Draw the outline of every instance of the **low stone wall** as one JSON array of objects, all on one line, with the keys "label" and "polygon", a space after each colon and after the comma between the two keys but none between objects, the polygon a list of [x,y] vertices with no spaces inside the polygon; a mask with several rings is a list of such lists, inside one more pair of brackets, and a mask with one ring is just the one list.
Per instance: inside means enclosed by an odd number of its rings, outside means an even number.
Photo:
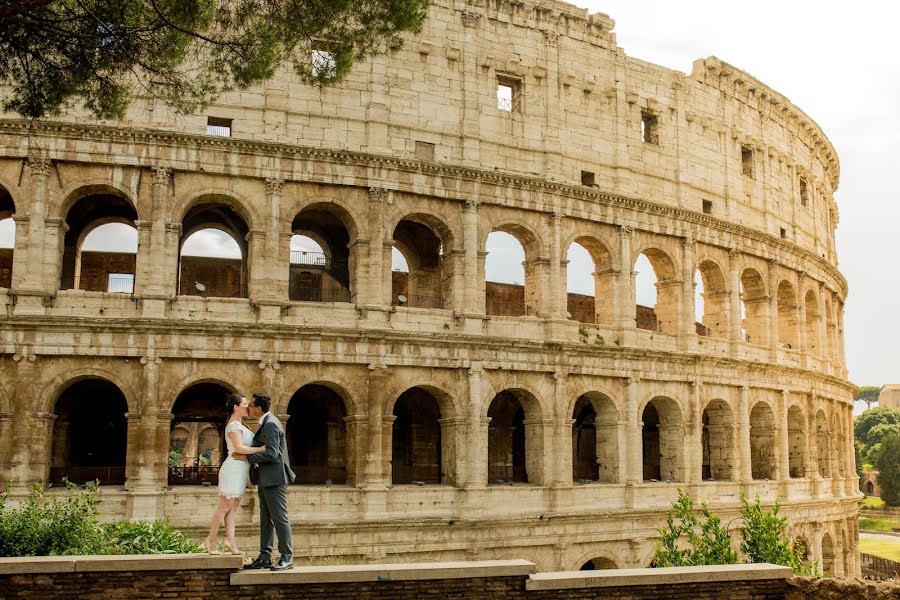
[{"label": "low stone wall", "polygon": [[869,579],[896,579],[900,573],[900,563],[884,558],[868,554],[860,553],[862,577]]},{"label": "low stone wall", "polygon": [[784,600],[790,569],[772,565],[743,565],[657,569],[633,569],[535,574],[535,565],[525,560],[304,567],[278,573],[240,570],[241,558],[228,556],[182,555],[176,556],[106,557],[63,557],[0,559],[0,594],[4,598],[86,598],[154,600],[164,598],[200,600],[217,598],[365,600],[372,599],[409,600],[446,598],[539,600],[628,598],[634,600],[665,598],[699,600],[726,598],[738,600]]},{"label": "low stone wall", "polygon": [[889,582],[864,581],[859,579],[845,579],[827,578],[821,579],[809,577],[794,577],[787,581],[787,592],[784,600],[897,600],[900,596],[900,584]]}]

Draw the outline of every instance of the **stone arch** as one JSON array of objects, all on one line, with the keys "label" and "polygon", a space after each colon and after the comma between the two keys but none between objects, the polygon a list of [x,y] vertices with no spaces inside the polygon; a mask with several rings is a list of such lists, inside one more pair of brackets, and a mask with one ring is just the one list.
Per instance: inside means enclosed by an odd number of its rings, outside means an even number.
[{"label": "stone arch", "polygon": [[168,474],[169,485],[187,485],[212,484],[218,482],[218,467],[225,458],[226,448],[224,436],[225,425],[228,417],[225,410],[225,402],[228,395],[236,392],[231,386],[217,381],[194,379],[192,383],[180,390],[172,403],[171,412],[173,416],[169,429],[170,454],[176,443],[180,444],[180,435],[173,437],[173,432],[180,426],[189,432],[188,440],[182,456],[182,466],[170,466]]},{"label": "stone arch", "polygon": [[800,407],[796,405],[792,405],[788,407],[787,417],[788,439],[788,476],[791,478],[802,478],[806,476],[807,438],[806,433],[806,420]]},{"label": "stone arch", "polygon": [[449,471],[445,449],[448,436],[442,434],[442,423],[445,417],[441,412],[438,399],[427,389],[414,385],[401,393],[392,403],[392,410],[393,420],[390,438],[392,483],[396,485],[418,482],[426,484],[446,484]]},{"label": "stone arch", "polygon": [[[542,295],[546,293],[541,284],[543,251],[541,238],[533,228],[520,220],[508,219],[489,224],[490,228],[481,238],[480,246],[485,260],[480,268],[485,291],[485,310],[487,315],[508,316],[538,316],[542,309]],[[521,246],[524,254],[523,264],[524,276],[523,285],[487,281],[487,268],[490,255],[487,249],[488,239],[492,234],[499,232],[510,234]]]},{"label": "stone arch", "polygon": [[734,412],[729,404],[721,399],[711,399],[704,408],[702,415],[702,431],[701,435],[702,457],[701,475],[703,480],[726,481],[734,481],[736,464],[734,453],[735,423]]},{"label": "stone arch", "polygon": [[[242,195],[230,187],[208,186],[200,189],[191,190],[180,197],[173,205],[171,211],[171,222],[178,223],[183,223],[188,216],[198,205],[207,204],[215,204],[225,206],[232,210],[235,214],[243,220],[249,230],[257,230],[262,228],[259,223],[260,219],[253,208],[254,204],[250,199]],[[182,235],[184,239],[191,233],[183,230]]]},{"label": "stone arch", "polygon": [[702,282],[703,289],[702,294],[703,311],[701,321],[702,329],[698,328],[699,334],[721,339],[727,339],[729,335],[729,295],[725,272],[715,260],[706,258],[698,262],[696,270]]},{"label": "stone arch", "polygon": [[583,480],[607,483],[618,483],[624,466],[619,464],[619,408],[611,398],[602,392],[589,391],[577,397],[571,407],[569,414],[574,421],[572,430],[573,440],[572,446],[573,456],[573,481]]},{"label": "stone arch", "polygon": [[342,203],[334,202],[314,201],[301,206],[291,220],[290,230],[292,234],[309,236],[319,244],[323,251],[321,259],[309,261],[291,261],[289,275],[289,299],[295,301],[336,302],[355,302],[358,251],[356,243],[359,227],[354,216]]},{"label": "stone arch", "polygon": [[822,570],[825,576],[834,576],[836,573],[836,557],[835,546],[831,534],[827,531],[823,533],[821,545],[822,551]]},{"label": "stone arch", "polygon": [[774,411],[766,401],[759,400],[753,404],[750,413],[750,422],[751,475],[753,480],[774,480],[776,476],[776,454],[775,450],[776,442],[776,424]]},{"label": "stone arch", "polygon": [[135,213],[139,214],[137,202],[131,190],[115,183],[108,179],[98,178],[79,179],[74,181],[61,190],[59,194],[61,200],[49,216],[53,216],[64,219],[75,204],[87,196],[97,195],[102,196],[116,196],[128,202]]},{"label": "stone arch", "polygon": [[[125,394],[116,384],[104,377],[69,377],[67,385],[56,395],[51,412],[56,415],[50,438],[50,484],[58,484],[66,479],[73,483],[82,484],[97,479],[103,485],[120,485],[125,483],[128,448],[128,433],[127,414],[130,409]],[[91,410],[83,410],[87,404]]]},{"label": "stone arch", "polygon": [[[166,412],[173,413],[178,397],[194,385],[210,383],[220,386],[230,393],[235,393],[243,396],[247,395],[239,392],[237,387],[216,375],[207,375],[192,373],[182,378],[170,388],[165,395],[161,394],[160,397],[165,402],[164,398],[172,398],[166,405]],[[223,403],[223,414],[224,412],[224,401]]]},{"label": "stone arch", "polygon": [[529,483],[539,485],[543,483],[543,417],[541,405],[536,396],[522,388],[509,387],[498,392],[492,399],[487,409],[488,429],[487,459],[488,463],[488,481],[492,483],[496,482]]},{"label": "stone arch", "polygon": [[615,321],[615,292],[616,276],[614,270],[614,255],[605,241],[593,235],[575,233],[571,235],[563,245],[563,255],[568,263],[565,272],[568,291],[573,268],[569,253],[573,245],[577,244],[587,252],[593,264],[591,276],[593,280],[593,296],[585,299],[582,294],[567,293],[567,310],[571,319],[582,322],[612,325]]},{"label": "stone arch", "polygon": [[296,389],[287,405],[288,418],[285,424],[285,433],[291,465],[296,475],[294,483],[300,485],[344,484],[354,482],[355,467],[352,463],[354,445],[347,417],[353,407],[347,405],[343,397],[333,387],[314,383],[308,383]]},{"label": "stone arch", "polygon": [[795,288],[791,283],[786,280],[782,280],[779,284],[777,293],[778,321],[778,330],[779,344],[788,349],[799,349],[799,337],[798,306]]},{"label": "stone arch", "polygon": [[[678,333],[678,318],[682,285],[678,282],[676,263],[668,252],[654,245],[646,245],[635,252],[632,264],[632,272],[638,274],[633,276],[632,287],[632,296],[635,300],[636,326],[641,329],[647,329],[672,334]],[[652,307],[642,307],[637,304],[637,279],[640,275],[637,266],[637,261],[641,255],[647,258],[652,268],[656,281],[656,304]]]},{"label": "stone arch", "polygon": [[581,571],[600,570],[610,570],[619,568],[616,562],[612,559],[602,556],[598,556],[587,560],[577,569]]},{"label": "stone arch", "polygon": [[746,267],[740,274],[742,313],[742,334],[748,343],[763,346],[768,345],[768,295],[764,279],[754,267]]},{"label": "stone arch", "polygon": [[684,481],[684,431],[681,407],[674,399],[661,396],[655,396],[640,408],[642,431],[642,460],[644,481],[668,481],[679,482]]},{"label": "stone arch", "polygon": [[813,289],[808,289],[804,298],[805,315],[806,349],[810,354],[817,355],[821,355],[820,338],[821,317],[817,295]]},{"label": "stone arch", "polygon": [[96,366],[92,366],[68,370],[58,375],[42,386],[44,390],[38,402],[39,412],[52,413],[53,408],[59,397],[66,389],[76,382],[87,379],[96,379],[105,380],[114,385],[123,393],[129,410],[135,411],[143,409],[138,401],[140,397],[120,375],[108,369]]},{"label": "stone arch", "polygon": [[[391,270],[391,281],[389,285],[391,291],[390,304],[433,309],[450,308],[449,301],[453,298],[454,262],[453,255],[448,253],[454,248],[454,236],[451,228],[443,219],[428,212],[418,211],[403,214],[390,228],[392,242],[407,260],[408,272]],[[401,302],[400,295],[407,299]]]},{"label": "stone arch", "polygon": [[449,390],[453,388],[445,382],[437,381],[433,378],[413,375],[408,377],[402,377],[392,385],[386,395],[386,399],[383,408],[383,415],[391,414],[397,401],[402,394],[412,388],[419,388],[431,394],[437,403],[443,418],[454,418],[461,414],[462,407],[458,406],[453,393]]},{"label": "stone arch", "polygon": [[65,209],[63,217],[67,228],[63,237],[59,289],[79,289],[104,292],[108,290],[108,278],[111,272],[129,273],[133,280],[136,269],[136,254],[130,251],[119,253],[82,253],[82,244],[89,233],[97,227],[111,223],[121,223],[135,229],[139,216],[135,203],[128,192],[107,184],[99,185],[81,185],[71,191],[62,204]]},{"label": "stone arch", "polygon": [[[291,380],[289,384],[283,387],[278,396],[277,406],[286,410],[296,391],[307,385],[318,385],[329,389],[339,396],[345,407],[348,416],[357,415],[361,409],[350,390],[353,386],[335,374],[330,373],[325,377],[303,377]],[[273,410],[277,402],[273,396]]]},{"label": "stone arch", "polygon": [[[250,265],[248,235],[252,229],[252,222],[248,218],[249,212],[232,196],[202,194],[195,197],[181,220],[182,227],[178,247],[178,295],[196,295],[204,297],[247,297]],[[240,251],[241,259],[185,255],[183,249],[186,241],[196,233],[212,229],[221,231],[233,239]]]},{"label": "stone arch", "polygon": [[829,459],[831,452],[831,432],[828,427],[828,420],[825,416],[825,411],[820,409],[816,411],[816,465],[819,477],[831,477],[831,462]]}]

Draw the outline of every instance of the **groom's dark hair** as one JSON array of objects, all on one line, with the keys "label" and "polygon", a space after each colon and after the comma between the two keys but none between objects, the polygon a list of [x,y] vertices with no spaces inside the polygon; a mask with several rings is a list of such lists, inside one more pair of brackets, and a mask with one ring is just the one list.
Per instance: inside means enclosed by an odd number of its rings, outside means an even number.
[{"label": "groom's dark hair", "polygon": [[258,392],[253,394],[254,405],[262,410],[263,413],[268,412],[270,408],[271,404],[271,400],[267,394]]}]

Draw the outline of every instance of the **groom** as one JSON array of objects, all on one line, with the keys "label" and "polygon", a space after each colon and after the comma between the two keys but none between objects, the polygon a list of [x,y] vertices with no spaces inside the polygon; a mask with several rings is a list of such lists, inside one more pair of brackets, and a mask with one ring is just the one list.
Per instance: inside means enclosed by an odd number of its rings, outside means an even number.
[{"label": "groom", "polygon": [[[259,569],[268,568],[274,572],[293,568],[291,528],[287,513],[286,494],[288,485],[294,481],[295,475],[290,467],[285,434],[281,422],[269,412],[271,402],[269,397],[262,393],[255,393],[249,405],[249,414],[258,420],[259,426],[251,445],[257,447],[265,445],[267,451],[249,455],[232,455],[238,459],[244,458],[251,463],[250,481],[258,486],[260,513],[260,554],[252,563],[245,565],[243,569]],[[275,532],[277,534],[280,557],[276,564],[272,566],[272,546]]]}]

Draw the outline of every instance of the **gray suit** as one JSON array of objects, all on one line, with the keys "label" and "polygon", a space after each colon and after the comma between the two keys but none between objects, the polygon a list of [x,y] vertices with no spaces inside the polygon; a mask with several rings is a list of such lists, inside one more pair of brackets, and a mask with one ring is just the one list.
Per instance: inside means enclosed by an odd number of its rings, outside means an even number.
[{"label": "gray suit", "polygon": [[266,446],[266,452],[247,455],[247,459],[251,464],[250,479],[252,483],[257,485],[260,505],[260,557],[271,559],[274,536],[277,532],[280,560],[292,561],[292,544],[291,529],[287,511],[286,496],[287,486],[294,481],[295,475],[290,467],[285,434],[281,423],[273,414],[267,413],[260,418],[261,425],[254,436],[252,446]]}]

